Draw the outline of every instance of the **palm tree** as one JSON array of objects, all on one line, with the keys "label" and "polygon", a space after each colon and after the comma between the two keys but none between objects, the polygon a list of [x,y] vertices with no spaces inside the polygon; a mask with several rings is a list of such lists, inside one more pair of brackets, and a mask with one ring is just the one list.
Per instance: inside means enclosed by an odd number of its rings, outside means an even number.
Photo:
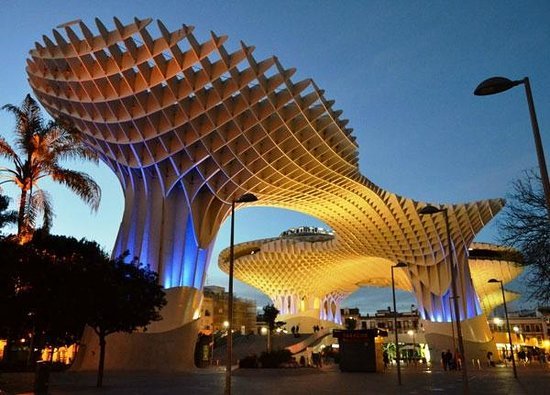
[{"label": "palm tree", "polygon": [[101,196],[101,191],[99,186],[88,174],[68,169],[61,166],[60,161],[71,159],[83,159],[98,163],[98,156],[84,144],[81,135],[59,121],[52,121],[44,122],[38,103],[28,94],[20,107],[8,104],[1,108],[13,113],[16,119],[15,136],[15,144],[13,148],[4,138],[0,136],[0,155],[13,163],[13,167],[0,167],[0,185],[7,183],[14,183],[20,190],[20,197],[17,221],[18,229],[18,237],[21,243],[30,240],[36,226],[36,220],[41,214],[43,219],[42,229],[49,230],[52,224],[53,210],[49,193],[39,188],[38,183],[42,178],[48,178],[67,187],[80,197],[94,212],[98,209]]}]

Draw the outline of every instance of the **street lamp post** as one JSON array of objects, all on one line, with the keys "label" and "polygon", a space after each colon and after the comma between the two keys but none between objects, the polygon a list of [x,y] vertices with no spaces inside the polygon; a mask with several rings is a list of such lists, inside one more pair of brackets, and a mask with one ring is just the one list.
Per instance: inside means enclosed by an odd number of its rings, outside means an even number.
[{"label": "street lamp post", "polygon": [[396,362],[397,368],[398,384],[400,385],[402,384],[401,379],[400,356],[399,349],[398,333],[397,328],[397,319],[398,315],[396,307],[395,287],[394,272],[394,268],[402,268],[407,267],[407,263],[399,262],[395,265],[392,265],[391,268],[392,290],[393,299],[394,321],[395,344],[396,354]]},{"label": "street lamp post", "polygon": [[232,341],[233,319],[233,288],[234,266],[234,223],[235,203],[244,203],[253,202],[259,200],[256,196],[250,193],[247,193],[231,201],[231,218],[230,241],[229,272],[228,307],[227,357],[226,365],[225,386],[225,395],[231,395],[231,378],[232,356]]},{"label": "street lamp post", "polygon": [[454,299],[454,297],[451,297],[447,300],[449,300],[449,306],[451,317],[451,322],[452,342],[452,348],[455,355],[456,357],[456,346],[454,328],[454,323],[452,307],[452,299]]},{"label": "street lamp post", "polygon": [[[447,208],[437,208],[428,204],[417,212],[421,215],[434,215],[439,213],[443,213],[444,217],[447,240],[447,253],[451,276],[451,286],[453,297],[455,317],[456,324],[458,345],[462,360],[462,366],[461,370],[463,379],[464,393],[469,393],[469,388],[466,359],[462,334],[460,312],[458,300],[456,272],[453,262],[453,252],[451,246],[451,238],[449,225],[448,212]],[[458,270],[458,264],[456,268]],[[455,359],[456,357],[456,351],[455,353]]]},{"label": "street lamp post", "polygon": [[508,336],[509,340],[511,356],[512,358],[512,363],[514,376],[517,380],[517,373],[514,355],[513,350],[513,345],[511,335],[510,323],[509,322],[507,307],[505,296],[504,288],[503,285],[503,281],[492,278],[488,280],[488,283],[499,283],[501,289],[505,314],[507,329]]},{"label": "street lamp post", "polygon": [[481,96],[496,94],[506,91],[518,85],[523,84],[525,89],[529,110],[531,123],[535,144],[543,189],[545,195],[547,210],[550,218],[550,183],[545,158],[544,152],[537,119],[529,79],[527,76],[521,80],[512,81],[504,77],[492,77],[480,83],[474,91],[474,95]]}]

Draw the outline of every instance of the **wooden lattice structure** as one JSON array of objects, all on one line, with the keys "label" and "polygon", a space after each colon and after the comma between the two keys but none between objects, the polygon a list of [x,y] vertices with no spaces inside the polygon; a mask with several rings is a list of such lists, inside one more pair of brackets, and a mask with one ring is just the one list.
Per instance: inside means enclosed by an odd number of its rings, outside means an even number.
[{"label": "wooden lattice structure", "polygon": [[[30,51],[27,70],[33,92],[51,115],[70,120],[119,178],[125,195],[125,210],[114,253],[128,249],[142,261],[159,271],[164,287],[189,287],[201,290],[214,240],[220,225],[228,215],[231,201],[246,192],[254,193],[260,200],[254,204],[292,209],[317,217],[333,228],[336,236],[329,242],[297,247],[282,243],[278,246],[301,262],[299,272],[306,283],[310,274],[319,273],[335,285],[326,297],[337,304],[349,290],[342,284],[352,282],[356,272],[362,273],[357,281],[373,278],[386,278],[391,264],[400,261],[409,263],[409,270],[397,273],[397,286],[414,290],[425,318],[434,319],[436,313],[448,318],[447,301],[450,277],[443,215],[420,216],[417,211],[426,204],[402,197],[379,188],[359,172],[357,146],[346,121],[312,80],[292,81],[293,69],[284,68],[276,57],[258,60],[253,57],[254,48],[243,43],[233,51],[225,47],[227,37],[214,34],[202,42],[195,37],[192,26],[184,26],[171,32],[159,21],[155,36],[150,18],[123,25],[116,17],[111,29],[96,19],[96,33],[79,21],[62,26]],[[464,318],[481,314],[466,262],[467,250],[476,234],[502,207],[504,201],[497,199],[448,206],[451,238],[456,256],[462,295],[461,306]]]}]

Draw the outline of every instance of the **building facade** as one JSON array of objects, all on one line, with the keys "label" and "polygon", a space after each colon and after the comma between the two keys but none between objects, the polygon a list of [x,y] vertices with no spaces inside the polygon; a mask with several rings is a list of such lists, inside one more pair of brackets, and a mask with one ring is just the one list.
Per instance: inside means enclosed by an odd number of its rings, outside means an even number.
[{"label": "building facade", "polygon": [[[209,334],[226,331],[228,326],[228,294],[223,287],[215,286],[204,286],[204,296],[201,308],[201,316],[199,319],[199,328],[202,333]],[[235,297],[233,303],[233,329],[243,334],[256,333],[256,317],[257,313],[255,300]]]},{"label": "building facade", "polygon": [[[513,346],[516,353],[523,350],[534,358],[538,359],[541,353],[550,353],[550,317],[545,309],[536,309],[534,310],[511,312],[509,314],[510,332]],[[504,359],[509,354],[510,344],[506,322],[504,314],[500,311],[494,313],[489,319],[489,325],[494,335],[500,358]]]}]

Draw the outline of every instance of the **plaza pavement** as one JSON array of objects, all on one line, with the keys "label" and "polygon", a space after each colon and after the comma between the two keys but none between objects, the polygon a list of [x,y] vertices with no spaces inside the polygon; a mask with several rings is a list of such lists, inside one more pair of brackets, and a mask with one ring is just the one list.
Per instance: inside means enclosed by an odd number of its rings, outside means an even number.
[{"label": "plaza pavement", "polygon": [[[313,395],[338,394],[462,394],[463,390],[461,372],[445,372],[439,368],[429,369],[417,367],[403,367],[402,372],[402,386],[397,385],[396,367],[391,367],[386,373],[341,373],[336,365],[329,365],[321,369],[309,368],[287,369],[238,369],[233,372],[233,394],[284,395],[300,394]],[[104,381],[104,387],[100,389],[95,388],[95,373],[91,372],[81,373],[68,372],[51,374],[49,394],[54,395],[158,395],[173,395],[177,394],[196,395],[206,394],[210,395],[223,394],[225,378],[223,368],[199,369],[194,373],[145,373],[141,372],[123,373],[107,372]],[[469,371],[470,394],[521,394],[546,395],[550,394],[550,367],[536,364],[518,367],[518,381],[513,378],[512,369],[508,367],[485,368]],[[28,373],[8,373],[0,375],[0,394],[31,394],[32,375]]]}]

